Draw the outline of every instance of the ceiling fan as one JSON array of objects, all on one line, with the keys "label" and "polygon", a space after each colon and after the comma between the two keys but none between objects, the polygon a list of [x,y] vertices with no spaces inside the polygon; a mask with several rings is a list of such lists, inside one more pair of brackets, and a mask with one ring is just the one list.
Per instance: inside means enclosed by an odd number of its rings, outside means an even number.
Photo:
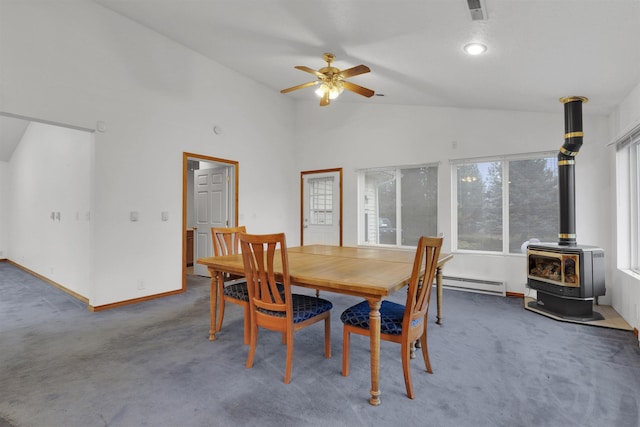
[{"label": "ceiling fan", "polygon": [[316,76],[317,80],[295,86],[281,90],[281,94],[304,88],[319,85],[315,92],[321,98],[320,102],[320,106],[325,106],[330,104],[330,100],[337,98],[340,94],[345,89],[366,97],[370,97],[374,95],[374,91],[345,80],[347,78],[370,72],[369,66],[361,65],[343,70],[331,66],[331,63],[335,60],[335,56],[330,53],[324,53],[323,58],[327,63],[326,67],[321,68],[317,71],[305,66],[295,66],[294,68],[307,72]]}]

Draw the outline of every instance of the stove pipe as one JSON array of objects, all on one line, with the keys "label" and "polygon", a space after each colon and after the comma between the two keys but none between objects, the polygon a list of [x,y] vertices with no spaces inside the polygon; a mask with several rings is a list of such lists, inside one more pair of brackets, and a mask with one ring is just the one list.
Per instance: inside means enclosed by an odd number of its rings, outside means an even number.
[{"label": "stove pipe", "polygon": [[576,246],[575,221],[575,176],[574,172],[575,162],[575,157],[578,153],[583,142],[582,115],[582,104],[588,101],[587,97],[575,96],[561,98],[560,100],[564,105],[565,141],[558,154],[559,203],[559,217],[560,223],[558,244],[561,246]]}]

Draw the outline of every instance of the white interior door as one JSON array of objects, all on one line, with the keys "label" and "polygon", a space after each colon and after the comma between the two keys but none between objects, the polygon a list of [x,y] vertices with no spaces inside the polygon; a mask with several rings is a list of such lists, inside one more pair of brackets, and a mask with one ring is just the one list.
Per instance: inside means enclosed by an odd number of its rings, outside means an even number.
[{"label": "white interior door", "polygon": [[303,245],[315,244],[340,245],[340,171],[335,171],[315,173],[307,173],[303,175]]},{"label": "white interior door", "polygon": [[[211,227],[229,227],[229,219],[228,199],[229,191],[229,167],[221,167],[217,168],[194,170],[194,187],[195,221],[194,231],[195,247],[194,259],[214,256],[211,237]],[[205,276],[210,276],[206,267],[194,262],[194,274]]]}]

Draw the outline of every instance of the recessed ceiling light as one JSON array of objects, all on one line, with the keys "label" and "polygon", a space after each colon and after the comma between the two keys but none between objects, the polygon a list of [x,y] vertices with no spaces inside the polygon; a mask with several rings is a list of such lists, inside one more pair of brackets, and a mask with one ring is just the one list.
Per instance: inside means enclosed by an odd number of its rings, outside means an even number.
[{"label": "recessed ceiling light", "polygon": [[479,43],[470,43],[464,46],[465,53],[466,52],[471,55],[478,55],[483,53],[487,51],[487,46],[483,44]]}]

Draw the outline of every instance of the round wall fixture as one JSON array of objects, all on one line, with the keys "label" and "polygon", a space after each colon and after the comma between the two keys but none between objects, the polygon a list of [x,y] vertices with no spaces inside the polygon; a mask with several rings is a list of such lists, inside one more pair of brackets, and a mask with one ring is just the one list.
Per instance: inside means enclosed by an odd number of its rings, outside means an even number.
[{"label": "round wall fixture", "polygon": [[217,135],[218,135],[222,133],[222,129],[218,126],[217,125],[213,127],[213,132]]}]

